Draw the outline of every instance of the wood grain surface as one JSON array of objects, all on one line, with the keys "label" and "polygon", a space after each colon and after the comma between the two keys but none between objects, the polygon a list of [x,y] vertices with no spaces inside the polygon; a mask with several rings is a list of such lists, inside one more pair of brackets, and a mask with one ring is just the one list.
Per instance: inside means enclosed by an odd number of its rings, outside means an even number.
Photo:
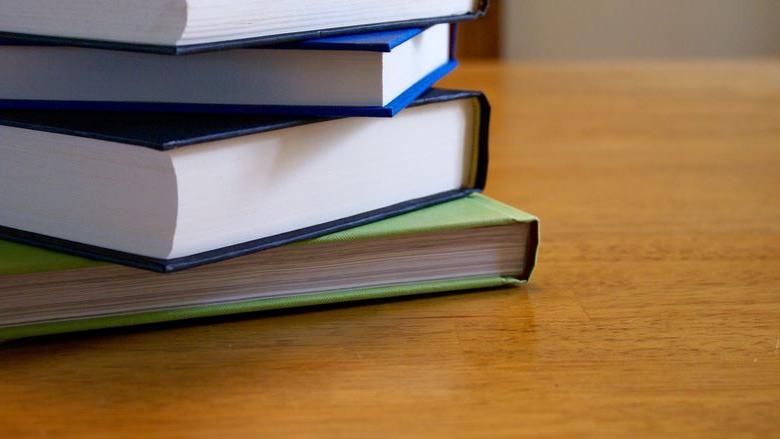
[{"label": "wood grain surface", "polygon": [[542,217],[542,249],[536,278],[527,287],[216,320],[200,325],[181,324],[12,343],[0,347],[0,437],[388,437],[615,436],[777,437],[780,430],[780,62],[748,62],[552,65],[465,64],[445,85],[486,89],[494,105],[491,173],[487,194]]}]

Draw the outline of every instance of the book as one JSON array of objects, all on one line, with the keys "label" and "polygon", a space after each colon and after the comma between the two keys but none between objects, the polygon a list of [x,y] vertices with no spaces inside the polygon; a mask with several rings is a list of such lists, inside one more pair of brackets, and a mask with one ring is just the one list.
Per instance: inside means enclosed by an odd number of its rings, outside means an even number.
[{"label": "book", "polygon": [[0,70],[0,108],[176,112],[243,113],[278,115],[335,117],[344,116],[393,116],[453,69],[457,64],[453,56],[453,33],[449,24],[440,24],[427,28],[412,28],[315,39],[261,48],[246,48],[175,57],[156,54],[34,44],[21,45],[11,40],[0,41],[0,59],[4,59],[4,68]]},{"label": "book", "polygon": [[0,339],[7,339],[285,308],[514,285],[528,281],[534,267],[538,243],[538,219],[478,193],[463,198],[314,239],[172,274],[162,274],[81,258],[0,240]]},{"label": "book", "polygon": [[32,41],[88,47],[113,48],[171,54],[179,54],[292,41],[338,35],[420,26],[471,19],[484,14],[488,2],[483,0],[350,0],[335,2],[328,0],[224,0],[216,3],[210,0],[70,0],[66,2],[59,0],[0,0],[0,36],[21,41]]},{"label": "book", "polygon": [[110,112],[0,111],[0,201],[0,236],[11,240],[157,271],[172,271],[198,266],[345,229],[466,195],[484,188],[487,170],[487,142],[490,108],[482,93],[432,89],[394,118],[380,119],[360,118],[308,119],[256,116]]}]

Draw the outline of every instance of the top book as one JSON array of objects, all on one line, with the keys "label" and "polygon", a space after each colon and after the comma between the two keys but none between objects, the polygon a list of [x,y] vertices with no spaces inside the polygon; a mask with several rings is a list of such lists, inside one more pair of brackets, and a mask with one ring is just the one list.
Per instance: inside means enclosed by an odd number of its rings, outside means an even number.
[{"label": "top book", "polygon": [[0,36],[19,40],[178,54],[275,43],[344,34],[457,21],[477,17],[486,11],[487,1],[481,0],[241,0],[0,0]]}]

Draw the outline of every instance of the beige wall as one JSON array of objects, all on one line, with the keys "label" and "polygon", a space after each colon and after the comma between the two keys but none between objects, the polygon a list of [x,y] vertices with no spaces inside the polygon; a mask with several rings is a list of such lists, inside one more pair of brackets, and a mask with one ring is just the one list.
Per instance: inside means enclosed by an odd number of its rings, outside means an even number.
[{"label": "beige wall", "polygon": [[780,0],[501,0],[505,9],[502,40],[504,56],[516,59],[540,58],[555,59],[643,57],[727,57],[780,56]]}]

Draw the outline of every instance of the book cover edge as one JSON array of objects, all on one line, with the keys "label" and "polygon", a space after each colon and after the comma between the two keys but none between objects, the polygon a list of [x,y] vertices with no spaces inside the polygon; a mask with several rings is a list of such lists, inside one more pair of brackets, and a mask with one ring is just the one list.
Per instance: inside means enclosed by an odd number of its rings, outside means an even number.
[{"label": "book cover edge", "polygon": [[460,15],[445,16],[387,22],[364,25],[359,25],[267,36],[198,44],[175,46],[144,44],[87,39],[28,34],[13,32],[0,32],[0,38],[13,41],[42,43],[41,44],[104,49],[126,51],[142,52],[176,56],[247,47],[260,47],[277,44],[291,43],[298,41],[359,33],[363,33],[417,27],[428,27],[436,24],[456,22],[477,19],[486,13],[488,6],[488,1],[481,0],[475,11]]},{"label": "book cover edge", "polygon": [[[194,135],[183,139],[165,140],[153,140],[117,135],[103,134],[75,129],[54,127],[37,123],[18,121],[0,117],[0,125],[24,129],[48,132],[68,136],[82,137],[105,141],[121,143],[163,151],[220,140],[267,132],[309,124],[344,118],[340,116],[336,117],[291,117],[252,127],[223,131],[216,133]],[[424,89],[420,86],[421,94],[417,96],[408,104],[406,108],[427,104],[476,97],[482,93],[477,91],[455,90],[436,88]],[[449,69],[455,68],[455,60],[439,68],[446,71],[433,73],[447,75]]]}]

